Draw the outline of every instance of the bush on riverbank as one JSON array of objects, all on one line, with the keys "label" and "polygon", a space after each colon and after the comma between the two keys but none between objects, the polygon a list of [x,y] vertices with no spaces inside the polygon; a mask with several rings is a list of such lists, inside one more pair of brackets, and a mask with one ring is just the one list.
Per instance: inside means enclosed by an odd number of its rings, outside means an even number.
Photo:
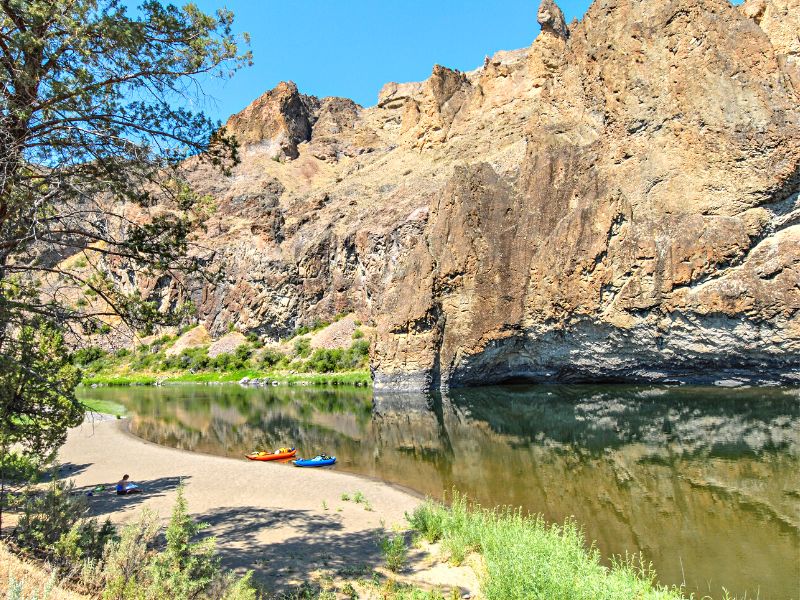
[{"label": "bush on riverbank", "polygon": [[20,502],[20,516],[12,536],[16,546],[31,555],[54,564],[63,573],[69,574],[85,560],[98,560],[102,554],[104,546],[114,538],[115,530],[109,519],[99,525],[96,519],[87,517],[88,507],[83,496],[74,494],[74,485],[65,484],[54,479],[49,485],[44,493],[34,488],[29,488]]},{"label": "bush on riverbank", "polygon": [[175,337],[163,336],[148,345],[141,345],[134,351],[106,352],[98,348],[87,348],[76,351],[72,357],[73,363],[82,369],[85,383],[125,385],[154,383],[159,380],[190,381],[233,381],[243,377],[276,379],[290,381],[294,379],[316,383],[315,378],[307,375],[293,377],[299,373],[313,374],[339,374],[325,382],[348,384],[347,378],[353,379],[349,383],[367,383],[371,380],[367,371],[370,342],[361,338],[354,339],[348,348],[319,349],[312,351],[307,337],[296,338],[292,344],[278,348],[265,348],[256,340],[249,340],[232,352],[209,357],[209,346],[188,348],[175,355],[167,355],[166,351],[175,341]]},{"label": "bush on riverbank", "polygon": [[482,589],[487,600],[534,599],[559,600],[629,600],[633,598],[645,600],[676,600],[683,597],[678,589],[658,586],[655,582],[655,573],[646,565],[616,560],[610,568],[601,565],[599,551],[593,547],[587,549],[582,531],[572,520],[560,526],[547,524],[539,517],[524,516],[518,511],[484,509],[478,506],[470,506],[463,496],[455,494],[450,507],[428,500],[407,517],[412,527],[429,542],[440,542],[442,549],[454,563],[462,563],[468,554],[474,552],[482,557],[485,567]]},{"label": "bush on riverbank", "polygon": [[162,544],[160,540],[160,525],[156,515],[144,511],[138,521],[124,527],[120,536],[108,519],[102,526],[87,516],[88,509],[84,497],[73,494],[73,486],[55,480],[44,493],[32,489],[26,496],[19,521],[10,539],[17,551],[47,562],[54,567],[51,584],[61,578],[95,597],[101,597],[105,600],[122,600],[148,598],[188,598],[222,600],[255,600],[257,592],[251,582],[251,574],[239,577],[221,567],[213,536],[196,539],[205,526],[191,518],[181,487]]}]

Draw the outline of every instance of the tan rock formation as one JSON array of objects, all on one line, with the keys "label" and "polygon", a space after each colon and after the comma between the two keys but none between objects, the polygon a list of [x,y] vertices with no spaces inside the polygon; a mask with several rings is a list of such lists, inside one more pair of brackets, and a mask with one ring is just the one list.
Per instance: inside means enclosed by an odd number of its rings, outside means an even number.
[{"label": "tan rock formation", "polygon": [[241,346],[247,343],[246,337],[240,332],[233,331],[226,334],[211,344],[208,350],[208,356],[214,358],[224,353],[232,354]]},{"label": "tan rock formation", "polygon": [[543,32],[552,34],[556,36],[564,39],[568,37],[569,33],[563,13],[553,0],[542,0],[537,13],[537,19],[541,27]]},{"label": "tan rock formation", "polygon": [[198,325],[179,336],[173,345],[165,351],[166,356],[176,356],[180,354],[185,350],[209,345],[212,341],[211,337],[207,329],[202,325]]},{"label": "tan rock formation", "polygon": [[743,13],[755,21],[768,37],[778,57],[779,63],[793,83],[795,90],[800,90],[800,0],[747,0],[740,6]]},{"label": "tan rock formation", "polygon": [[[386,84],[373,108],[362,109],[348,100],[302,97],[292,84],[281,84],[227,123],[243,144],[243,160],[230,179],[221,179],[203,164],[188,163],[195,186],[214,197],[217,209],[198,238],[211,271],[225,266],[220,285],[186,282],[205,322],[218,335],[231,324],[278,338],[302,323],[348,311],[377,328],[372,361],[377,387],[423,388],[499,381],[513,376],[542,380],[614,379],[707,381],[722,377],[800,381],[800,109],[792,73],[794,38],[778,26],[796,19],[795,0],[769,0],[761,10],[751,0],[741,9],[724,0],[596,0],[581,22],[564,28],[560,9],[546,0],[537,14],[544,30],[528,49],[499,53],[466,74],[437,65],[425,83]],[[181,287],[140,281],[145,293],[158,293],[163,306],[181,300]]]},{"label": "tan rock formation", "polygon": [[246,145],[261,143],[267,144],[275,157],[283,156],[297,158],[297,144],[309,140],[312,128],[311,113],[318,105],[318,99],[300,94],[294,82],[282,82],[275,88],[251,103],[245,110],[231,117],[226,125],[228,129],[235,131],[239,142]]},{"label": "tan rock formation", "polygon": [[310,346],[312,349],[323,348],[327,349],[344,348],[348,348],[353,342],[353,335],[357,328],[355,316],[348,315],[333,323],[311,336],[310,341]]}]

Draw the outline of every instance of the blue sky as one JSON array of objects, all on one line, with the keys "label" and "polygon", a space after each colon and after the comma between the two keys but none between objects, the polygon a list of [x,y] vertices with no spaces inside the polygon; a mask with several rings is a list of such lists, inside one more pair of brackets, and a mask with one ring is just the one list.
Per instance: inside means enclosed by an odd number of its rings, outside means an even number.
[{"label": "blue sky", "polygon": [[[514,49],[528,46],[539,32],[536,16],[539,0],[504,0],[500,2],[472,0],[193,0],[207,13],[221,6],[231,9],[236,15],[235,30],[250,32],[255,65],[237,73],[232,80],[205,86],[212,100],[203,108],[210,116],[224,121],[229,115],[242,109],[254,99],[284,79],[296,82],[301,92],[321,96],[345,96],[365,106],[375,105],[379,88],[388,81],[413,81],[426,79],[435,63],[462,70],[469,70],[481,65],[484,57],[502,49]],[[590,0],[561,0],[559,4],[569,21],[582,16],[590,4]]]},{"label": "blue sky", "polygon": [[[241,70],[230,80],[205,86],[212,99],[203,109],[211,116],[223,121],[282,80],[294,80],[301,92],[321,96],[345,96],[365,106],[375,105],[379,88],[388,81],[415,81],[427,78],[436,63],[463,70],[470,70],[482,64],[484,56],[502,49],[515,49],[530,45],[540,29],[535,17],[539,0],[505,0],[499,3],[479,0],[193,0],[202,9],[208,13],[223,5],[236,15],[235,30],[250,32],[254,66]],[[559,4],[569,20],[583,15],[591,0],[562,0]]]}]

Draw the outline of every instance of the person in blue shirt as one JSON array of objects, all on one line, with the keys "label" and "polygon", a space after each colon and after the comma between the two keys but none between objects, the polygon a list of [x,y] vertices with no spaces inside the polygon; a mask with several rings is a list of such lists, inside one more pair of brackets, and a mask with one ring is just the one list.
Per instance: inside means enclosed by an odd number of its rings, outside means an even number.
[{"label": "person in blue shirt", "polygon": [[141,489],[135,484],[129,481],[129,475],[125,474],[121,480],[116,484],[116,491],[117,495],[124,495],[134,493],[140,493]]}]

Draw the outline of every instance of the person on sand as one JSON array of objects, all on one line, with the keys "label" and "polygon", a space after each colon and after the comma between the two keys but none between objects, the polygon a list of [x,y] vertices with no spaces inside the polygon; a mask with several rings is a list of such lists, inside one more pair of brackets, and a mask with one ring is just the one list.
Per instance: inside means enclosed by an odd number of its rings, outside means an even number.
[{"label": "person on sand", "polygon": [[117,495],[123,495],[135,493],[140,493],[141,489],[135,484],[129,481],[129,475],[125,474],[121,480],[117,483],[116,487],[116,491]]}]

